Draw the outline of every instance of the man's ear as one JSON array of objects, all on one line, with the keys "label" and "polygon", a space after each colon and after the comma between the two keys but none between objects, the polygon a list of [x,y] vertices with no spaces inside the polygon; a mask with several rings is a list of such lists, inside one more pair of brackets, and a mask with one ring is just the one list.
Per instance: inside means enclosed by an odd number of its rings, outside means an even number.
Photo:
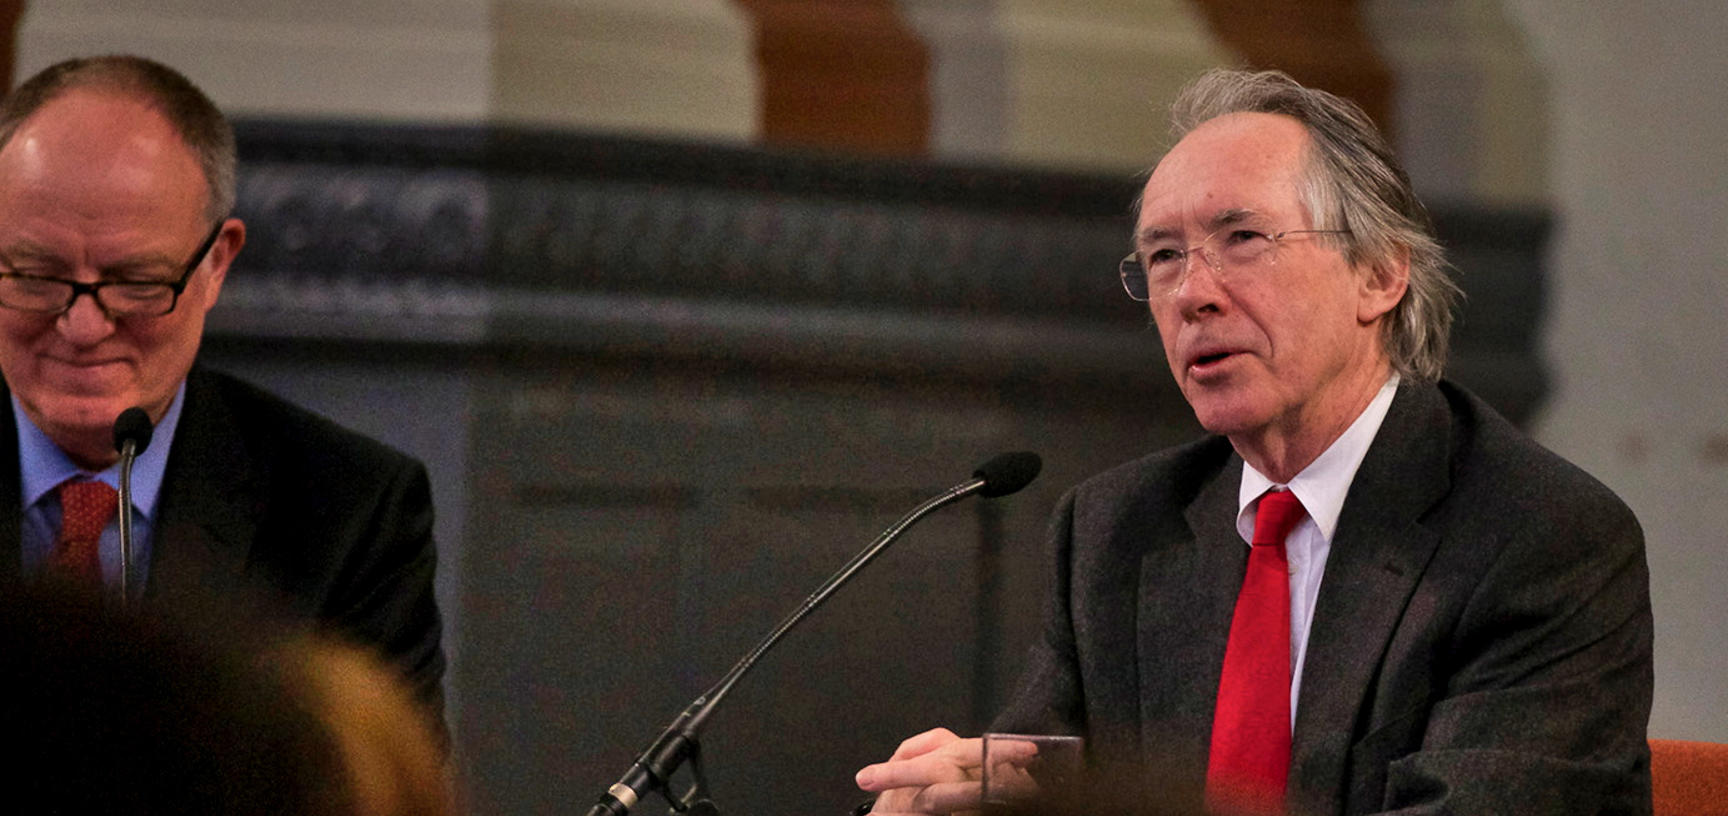
[{"label": "man's ear", "polygon": [[1390,254],[1371,262],[1360,279],[1358,303],[1358,321],[1364,325],[1372,323],[1392,310],[1406,294],[1409,282],[1410,253],[1407,247],[1399,247]]},{"label": "man's ear", "polygon": [[245,243],[246,231],[243,221],[237,218],[229,218],[224,223],[211,249],[207,262],[209,266],[205,303],[203,307],[207,310],[215,305],[228,270]]}]

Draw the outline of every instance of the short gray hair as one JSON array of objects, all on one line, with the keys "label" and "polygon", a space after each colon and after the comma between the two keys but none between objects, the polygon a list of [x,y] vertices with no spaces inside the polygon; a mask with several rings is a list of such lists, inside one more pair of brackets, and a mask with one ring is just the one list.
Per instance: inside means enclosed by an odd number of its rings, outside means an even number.
[{"label": "short gray hair", "polygon": [[230,214],[236,201],[237,155],[233,128],[215,104],[194,84],[178,71],[146,58],[127,55],[111,55],[67,60],[51,65],[29,78],[0,102],[0,150],[9,143],[21,125],[45,105],[71,91],[81,89],[96,89],[117,93],[145,104],[162,114],[198,160],[207,185],[206,218],[213,222]]},{"label": "short gray hair", "polygon": [[1385,350],[1395,370],[1408,380],[1431,381],[1441,377],[1446,363],[1454,306],[1462,293],[1450,277],[1444,253],[1434,236],[1431,221],[1387,142],[1364,111],[1355,103],[1326,92],[1302,86],[1284,72],[1213,69],[1184,87],[1171,109],[1173,136],[1178,140],[1205,121],[1231,113],[1255,112],[1288,115],[1303,124],[1311,141],[1302,195],[1315,229],[1348,230],[1350,235],[1337,237],[1348,263],[1362,264],[1395,258],[1400,252],[1408,252],[1410,273],[1407,292],[1390,314],[1383,337]]}]

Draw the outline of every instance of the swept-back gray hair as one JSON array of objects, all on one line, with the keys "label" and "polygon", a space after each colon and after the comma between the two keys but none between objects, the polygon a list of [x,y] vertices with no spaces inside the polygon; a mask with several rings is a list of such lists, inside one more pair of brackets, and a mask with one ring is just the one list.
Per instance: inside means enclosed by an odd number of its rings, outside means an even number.
[{"label": "swept-back gray hair", "polygon": [[0,103],[0,149],[10,142],[20,126],[46,104],[73,90],[96,89],[119,93],[150,106],[163,115],[198,160],[207,185],[206,216],[211,221],[229,215],[235,205],[237,168],[235,137],[231,125],[212,101],[183,74],[153,60],[128,54],[69,59],[49,66],[26,80]]},{"label": "swept-back gray hair", "polygon": [[1442,249],[1434,238],[1431,222],[1387,142],[1363,110],[1355,103],[1323,91],[1304,87],[1282,72],[1215,69],[1205,73],[1183,89],[1171,109],[1173,136],[1178,140],[1203,122],[1229,113],[1256,112],[1288,115],[1303,124],[1311,140],[1301,196],[1316,229],[1349,230],[1349,235],[1335,236],[1350,264],[1371,264],[1409,254],[1408,291],[1390,313],[1383,336],[1386,353],[1401,377],[1426,382],[1440,378],[1446,363],[1454,305],[1462,293],[1450,278]]}]

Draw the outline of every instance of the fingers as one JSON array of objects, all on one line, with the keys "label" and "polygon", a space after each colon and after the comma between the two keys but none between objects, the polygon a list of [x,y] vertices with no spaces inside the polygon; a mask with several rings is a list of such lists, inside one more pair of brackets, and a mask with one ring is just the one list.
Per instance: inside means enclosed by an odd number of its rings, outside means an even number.
[{"label": "fingers", "polygon": [[906,760],[898,760],[867,766],[858,773],[856,780],[860,788],[867,791],[878,792],[907,787],[921,787],[947,782],[965,781],[976,778],[975,769],[979,766],[976,761],[963,765],[939,754],[931,754]]},{"label": "fingers", "polygon": [[1021,768],[1005,763],[992,763],[987,775],[989,794],[992,801],[1010,801],[1031,799],[1040,793],[1039,785],[1029,772]]},{"label": "fingers", "polygon": [[927,816],[931,814],[952,814],[978,810],[981,802],[981,786],[976,780],[935,784],[920,788],[903,788],[892,790],[879,797],[871,811],[872,816]]},{"label": "fingers", "polygon": [[861,789],[876,792],[905,787],[921,787],[941,783],[974,780],[981,763],[981,741],[977,739],[961,739],[947,732],[947,739],[937,747],[921,742],[914,743],[933,732],[927,732],[906,742],[889,761],[868,766],[858,772],[855,780]]},{"label": "fingers", "polygon": [[938,727],[918,734],[903,741],[890,758],[889,761],[907,759],[928,753],[960,738],[949,729]]},{"label": "fingers", "polygon": [[978,773],[982,760],[982,744],[980,739],[962,739],[949,730],[938,728],[904,740],[888,761],[867,766],[857,774],[856,781],[862,790],[881,793],[871,813],[887,816],[898,814],[945,814],[977,810],[981,799]]},{"label": "fingers", "polygon": [[[963,739],[946,729],[940,728],[921,733],[902,742],[888,761],[867,766],[856,774],[856,782],[862,790],[879,793],[872,810],[873,816],[925,816],[978,811],[982,801],[981,777],[985,774],[982,738]],[[994,734],[989,747],[992,797],[1018,798],[1036,794],[1039,786],[1026,769],[1040,750],[1035,741]]]},{"label": "fingers", "polygon": [[1016,766],[1023,766],[1038,754],[1038,746],[1036,742],[1023,739],[1002,738],[998,736],[991,739],[989,750],[992,764],[1000,762]]}]

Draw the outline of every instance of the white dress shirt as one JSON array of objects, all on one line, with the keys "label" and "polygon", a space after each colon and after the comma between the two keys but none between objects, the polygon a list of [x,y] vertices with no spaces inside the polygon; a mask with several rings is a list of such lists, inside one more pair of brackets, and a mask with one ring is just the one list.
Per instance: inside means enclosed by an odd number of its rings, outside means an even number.
[{"label": "white dress shirt", "polygon": [[1290,713],[1294,727],[1310,625],[1330,548],[1348,490],[1388,411],[1400,378],[1394,374],[1341,436],[1287,484],[1276,483],[1245,463],[1240,487],[1237,528],[1245,544],[1251,543],[1259,497],[1273,489],[1289,489],[1308,513],[1287,536],[1285,543],[1289,567],[1292,675]]}]

